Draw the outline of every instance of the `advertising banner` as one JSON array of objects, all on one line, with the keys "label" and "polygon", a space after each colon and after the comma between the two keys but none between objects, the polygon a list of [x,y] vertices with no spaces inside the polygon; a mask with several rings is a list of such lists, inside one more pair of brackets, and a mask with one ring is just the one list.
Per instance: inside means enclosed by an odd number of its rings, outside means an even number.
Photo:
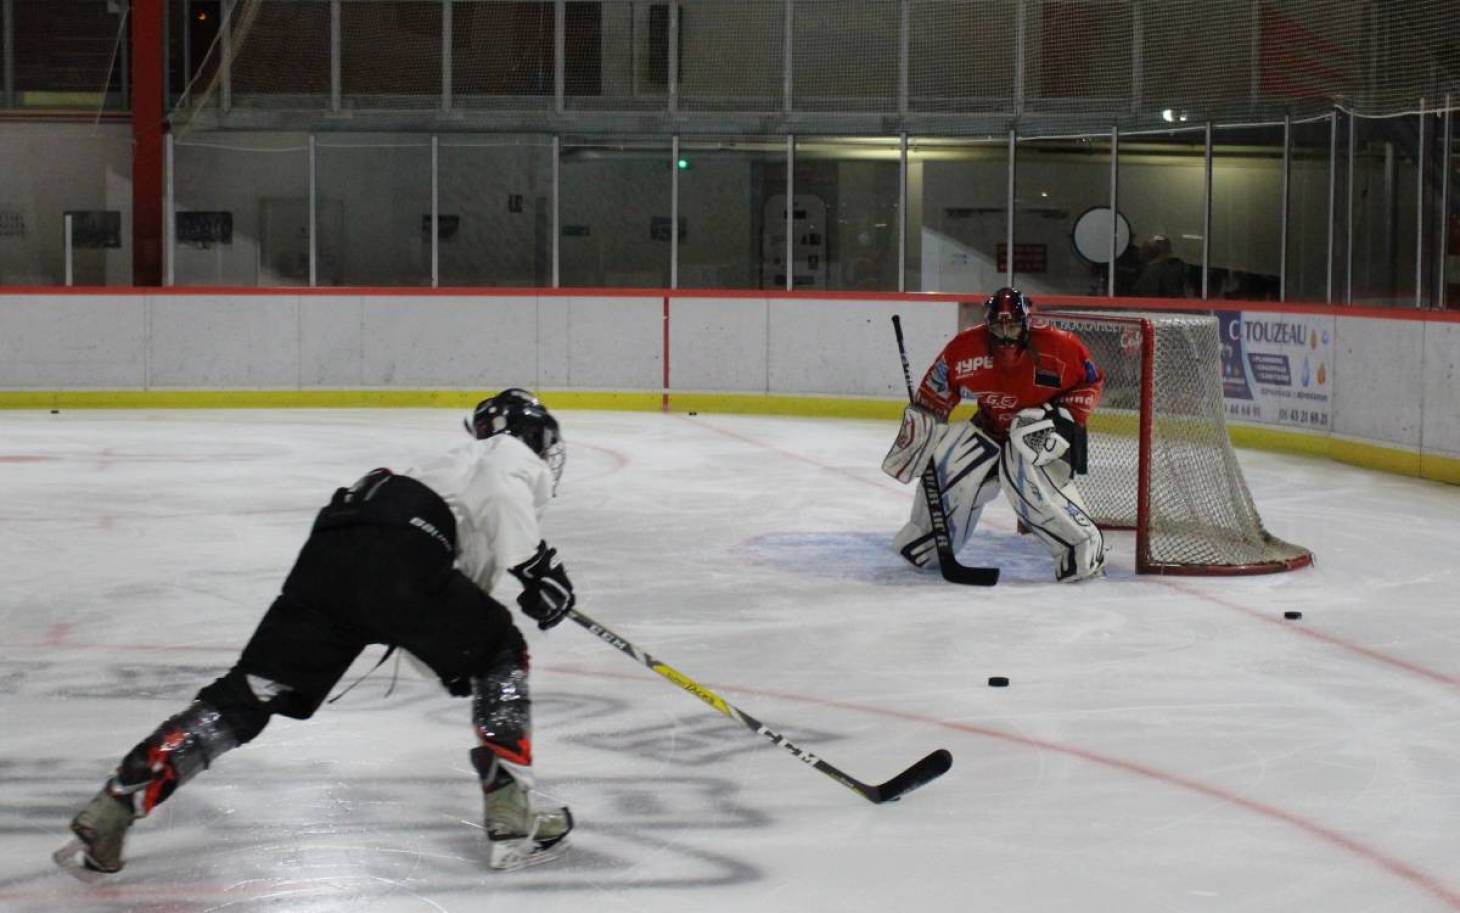
[{"label": "advertising banner", "polygon": [[1334,316],[1265,312],[1217,311],[1222,345],[1222,373],[1227,417],[1235,421],[1274,425],[1325,432],[1331,427],[1331,386],[1335,321]]}]

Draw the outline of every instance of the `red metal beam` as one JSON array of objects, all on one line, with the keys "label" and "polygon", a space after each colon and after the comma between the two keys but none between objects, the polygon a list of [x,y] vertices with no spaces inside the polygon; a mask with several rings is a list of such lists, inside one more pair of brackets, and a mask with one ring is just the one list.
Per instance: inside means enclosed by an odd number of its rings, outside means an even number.
[{"label": "red metal beam", "polygon": [[164,0],[131,0],[131,103],[133,142],[132,232],[133,254],[133,285],[159,287],[162,282],[164,197],[163,165],[165,49],[163,43]]}]

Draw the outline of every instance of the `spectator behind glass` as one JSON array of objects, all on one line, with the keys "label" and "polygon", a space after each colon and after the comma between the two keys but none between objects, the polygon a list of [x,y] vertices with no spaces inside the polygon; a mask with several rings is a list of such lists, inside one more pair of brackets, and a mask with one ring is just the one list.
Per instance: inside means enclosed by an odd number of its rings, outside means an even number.
[{"label": "spectator behind glass", "polygon": [[1130,293],[1137,297],[1150,297],[1173,298],[1185,297],[1185,264],[1181,259],[1173,256],[1171,244],[1166,236],[1157,234],[1152,236],[1141,248],[1144,266]]}]

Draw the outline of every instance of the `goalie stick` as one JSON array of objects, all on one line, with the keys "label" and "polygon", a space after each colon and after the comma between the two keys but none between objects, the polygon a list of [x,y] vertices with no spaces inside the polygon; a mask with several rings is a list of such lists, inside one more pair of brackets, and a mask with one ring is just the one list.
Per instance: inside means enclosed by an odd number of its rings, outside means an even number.
[{"label": "goalie stick", "polygon": [[575,609],[569,609],[567,615],[595,636],[701,700],[719,712],[788,751],[802,762],[814,768],[872,802],[878,804],[895,800],[946,773],[951,768],[952,756],[946,749],[938,749],[887,781],[875,785],[862,782],[848,775],[814,754],[795,745],[783,736],[769,729],[759,721],[677,670],[656,659],[627,640]]},{"label": "goalie stick", "polygon": [[[1001,573],[998,568],[975,567],[959,564],[953,549],[934,459],[930,458],[920,477],[920,481],[929,513],[940,570],[944,579],[953,583],[980,586],[995,586]],[[902,328],[899,315],[895,314],[891,318],[895,335],[910,404],[916,402]]]}]

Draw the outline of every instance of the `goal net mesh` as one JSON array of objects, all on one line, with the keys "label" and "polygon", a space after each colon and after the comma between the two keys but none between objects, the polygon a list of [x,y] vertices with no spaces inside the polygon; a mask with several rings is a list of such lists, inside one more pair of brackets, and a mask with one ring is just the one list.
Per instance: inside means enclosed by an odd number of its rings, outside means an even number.
[{"label": "goal net mesh", "polygon": [[[1090,314],[1070,312],[1041,315],[1059,327],[1073,331],[1083,339],[1106,378],[1102,399],[1089,424],[1089,472],[1078,485],[1097,523],[1104,527],[1137,529],[1138,571],[1173,573],[1256,573],[1289,569],[1309,563],[1311,556],[1305,549],[1274,537],[1264,527],[1229,439],[1225,423],[1218,326],[1215,316],[1175,314]],[[1149,422],[1149,435],[1142,434],[1143,418]]]}]

